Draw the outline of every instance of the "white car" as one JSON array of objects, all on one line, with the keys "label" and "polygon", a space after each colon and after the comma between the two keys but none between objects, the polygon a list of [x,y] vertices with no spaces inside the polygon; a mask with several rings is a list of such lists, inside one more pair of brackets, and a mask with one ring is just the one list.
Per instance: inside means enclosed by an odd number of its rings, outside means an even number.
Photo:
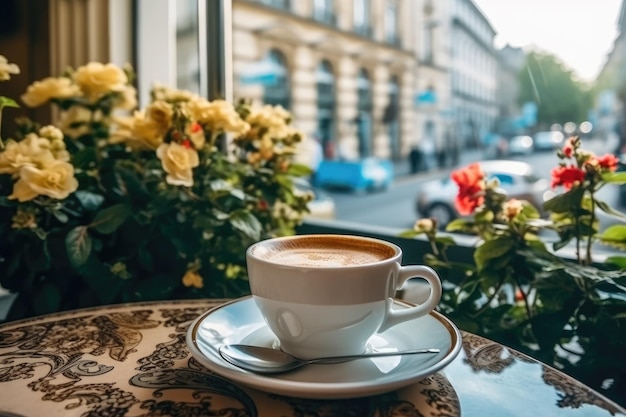
[{"label": "white car", "polygon": [[[509,197],[528,201],[541,211],[544,202],[555,195],[549,188],[549,182],[545,179],[537,177],[533,172],[533,167],[526,162],[509,160],[488,160],[478,162],[488,178],[498,178],[501,187]],[[450,221],[461,216],[455,208],[455,199],[458,193],[458,185],[449,177],[448,177],[427,182],[422,185],[418,193],[416,204],[417,213],[422,217],[432,218],[436,219],[438,226],[443,229]]]},{"label": "white car", "polygon": [[541,151],[554,150],[560,147],[565,138],[563,133],[559,131],[541,131],[534,134],[533,138],[534,144],[534,150]]},{"label": "white car", "polygon": [[527,155],[532,153],[534,149],[534,141],[532,137],[527,135],[517,135],[519,136],[514,136],[509,140],[508,147],[508,153],[511,155]]}]

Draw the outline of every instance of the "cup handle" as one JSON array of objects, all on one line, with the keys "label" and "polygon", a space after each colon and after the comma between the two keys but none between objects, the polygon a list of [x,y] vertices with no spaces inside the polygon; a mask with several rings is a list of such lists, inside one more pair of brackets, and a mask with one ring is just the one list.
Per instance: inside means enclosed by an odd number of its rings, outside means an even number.
[{"label": "cup handle", "polygon": [[427,266],[421,265],[409,265],[405,266],[400,266],[397,273],[396,290],[400,289],[409,278],[424,278],[430,285],[431,290],[430,295],[425,302],[417,306],[404,309],[393,309],[393,298],[387,298],[386,312],[386,316],[376,333],[380,333],[399,323],[426,315],[431,311],[435,309],[439,302],[442,295],[442,285],[439,277],[433,269]]}]

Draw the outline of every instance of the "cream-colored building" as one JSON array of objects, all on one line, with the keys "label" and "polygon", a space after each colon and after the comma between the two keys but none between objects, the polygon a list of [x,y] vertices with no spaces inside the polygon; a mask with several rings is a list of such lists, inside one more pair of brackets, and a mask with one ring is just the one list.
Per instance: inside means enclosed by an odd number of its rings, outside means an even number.
[{"label": "cream-colored building", "polygon": [[[372,156],[387,158],[398,158],[406,155],[413,141],[414,121],[413,106],[416,60],[412,0],[387,0],[321,1],[313,0],[287,1],[233,0],[233,47],[234,97],[239,98],[251,98],[258,102],[281,104],[292,111],[300,129],[321,142],[328,157],[341,157],[352,158]],[[272,72],[275,77],[272,83],[254,80],[255,75],[271,77]]]}]

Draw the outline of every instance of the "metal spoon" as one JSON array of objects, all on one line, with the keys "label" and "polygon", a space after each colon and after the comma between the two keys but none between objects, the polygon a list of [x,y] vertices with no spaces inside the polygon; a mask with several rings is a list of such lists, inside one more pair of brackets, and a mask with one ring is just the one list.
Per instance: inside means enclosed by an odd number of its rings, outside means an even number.
[{"label": "metal spoon", "polygon": [[232,364],[243,369],[258,373],[280,373],[290,371],[309,364],[320,363],[338,363],[362,358],[385,357],[413,354],[437,353],[441,350],[432,348],[390,352],[375,352],[356,355],[317,358],[311,359],[300,359],[280,350],[269,348],[256,346],[237,344],[224,345],[219,348],[219,352],[223,359]]}]

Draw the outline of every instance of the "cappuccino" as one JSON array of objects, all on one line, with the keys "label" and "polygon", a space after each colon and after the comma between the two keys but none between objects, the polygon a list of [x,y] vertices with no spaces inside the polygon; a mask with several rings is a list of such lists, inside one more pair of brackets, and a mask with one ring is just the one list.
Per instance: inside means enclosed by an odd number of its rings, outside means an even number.
[{"label": "cappuccino", "polygon": [[396,253],[394,248],[380,243],[354,239],[347,237],[335,236],[327,238],[318,236],[309,238],[302,238],[295,240],[289,240],[277,241],[275,245],[258,247],[253,254],[267,261],[288,266],[319,268],[329,268],[355,266],[372,264],[393,257]]}]

